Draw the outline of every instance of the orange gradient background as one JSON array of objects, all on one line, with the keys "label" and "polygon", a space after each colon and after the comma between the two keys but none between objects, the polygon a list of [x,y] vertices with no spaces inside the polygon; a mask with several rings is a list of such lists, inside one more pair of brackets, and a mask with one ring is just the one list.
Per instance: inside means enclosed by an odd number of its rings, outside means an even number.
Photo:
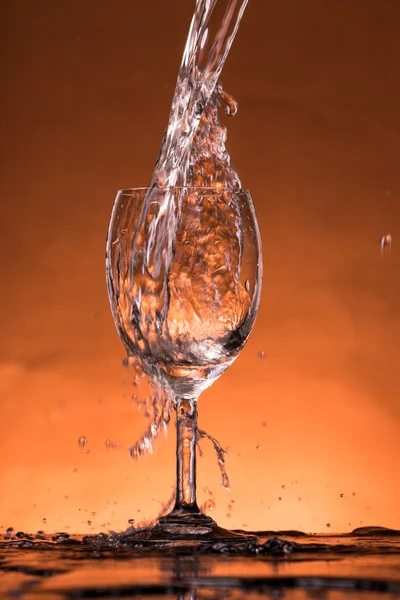
[{"label": "orange gradient background", "polygon": [[[239,115],[228,123],[228,147],[234,165],[255,202],[264,245],[264,282],[261,309],[252,336],[238,360],[199,401],[200,426],[231,448],[227,462],[232,492],[222,490],[213,449],[204,441],[204,457],[198,459],[199,501],[205,501],[209,487],[217,500],[213,515],[222,526],[253,529],[295,528],[311,532],[340,532],[366,524],[400,528],[400,353],[400,167],[400,3],[389,0],[351,0],[343,3],[312,0],[250,0],[222,77],[223,85],[239,102]],[[106,229],[117,188],[147,185],[167,121],[176,77],[195,1],[170,0],[154,2],[74,0],[7,0],[1,3],[1,252],[0,427],[0,524],[3,529],[92,531],[126,528],[128,519],[153,519],[170,495],[174,480],[174,432],[157,442],[155,452],[135,463],[125,448],[140,435],[145,422],[132,403],[128,373],[121,367],[124,351],[113,324],[106,294],[104,257]],[[379,238],[388,231],[394,236],[391,256],[380,257]],[[88,454],[76,443],[81,435],[88,437]],[[120,445],[110,453],[104,445],[108,438]]]}]

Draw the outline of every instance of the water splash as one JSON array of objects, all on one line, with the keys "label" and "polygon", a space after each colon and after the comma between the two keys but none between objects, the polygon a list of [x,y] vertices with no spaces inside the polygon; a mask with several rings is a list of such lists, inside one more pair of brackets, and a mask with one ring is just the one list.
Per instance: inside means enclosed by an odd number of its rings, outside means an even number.
[{"label": "water splash", "polygon": [[[235,191],[242,187],[225,145],[227,134],[219,119],[219,108],[230,118],[237,113],[237,102],[221,88],[219,77],[236,34],[248,0],[218,0],[226,12],[216,28],[211,20],[217,0],[197,0],[178,76],[167,127],[145,199],[129,247],[129,270],[121,277],[119,270],[115,289],[112,277],[108,279],[110,296],[126,294],[129,299],[123,321],[130,324],[129,334],[135,341],[137,352],[126,361],[135,371],[133,387],[137,388],[137,378],[140,372],[149,374],[150,393],[144,398],[135,392],[132,398],[148,421],[147,430],[128,449],[133,459],[153,450],[154,442],[169,424],[174,401],[161,387],[154,372],[155,355],[160,363],[166,356],[171,364],[170,347],[162,347],[160,332],[166,330],[168,339],[183,340],[182,323],[199,322],[201,344],[210,356],[210,368],[217,374],[221,360],[225,360],[224,370],[237,354],[230,356],[226,347],[220,351],[215,340],[215,322],[207,339],[203,340],[205,317],[211,301],[217,304],[220,296],[229,296],[230,314],[223,315],[219,301],[221,340],[228,330],[235,332],[249,310],[251,282],[239,283],[239,274],[229,275],[231,262],[239,265],[243,249],[241,211],[239,205],[215,211],[215,202],[203,202],[202,211],[208,215],[207,228],[220,231],[219,247],[211,250],[215,255],[209,294],[200,289],[198,307],[190,300],[184,305],[196,315],[184,318],[182,304],[188,291],[187,281],[189,277],[195,278],[196,273],[187,273],[180,265],[189,263],[187,253],[203,252],[203,260],[209,260],[209,233],[199,230],[204,222],[181,223],[181,211],[185,193],[189,187]],[[223,487],[230,488],[225,468],[225,451],[214,437],[199,429],[198,441],[203,437],[210,439],[216,451]],[[122,224],[116,238],[109,243],[118,263],[129,232]],[[180,350],[185,362],[193,352],[193,342]],[[151,366],[141,348],[151,345]],[[181,255],[177,256],[177,235],[187,236],[180,241]],[[242,343],[249,333],[243,328],[237,343]],[[156,193],[159,188],[167,189],[161,201]],[[186,202],[195,205],[199,198],[185,198]],[[173,272],[173,257],[179,269]],[[175,192],[174,186],[182,186],[182,191]],[[191,261],[196,266],[195,257],[190,255]]]},{"label": "water splash", "polygon": [[[173,409],[173,401],[166,393],[156,382],[149,379],[148,381],[150,392],[145,398],[141,398],[139,394],[134,394],[132,398],[133,402],[137,405],[139,411],[143,408],[144,415],[149,423],[145,431],[138,440],[133,443],[129,448],[129,453],[132,458],[138,458],[147,452],[152,453],[155,440],[157,439],[162,432],[166,434],[171,417],[171,413]],[[137,388],[139,380],[145,377],[138,367],[138,362],[132,356],[128,363],[132,368],[134,373],[133,386]]]},{"label": "water splash", "polygon": [[[240,189],[240,181],[235,172],[230,166],[230,157],[225,148],[226,130],[219,125],[218,106],[222,107],[228,115],[233,116],[237,110],[236,102],[224,92],[218,80],[237,31],[248,0],[225,0],[226,12],[214,38],[211,34],[210,22],[217,0],[197,0],[194,14],[179,71],[167,128],[165,133],[142,212],[142,223],[144,224],[153,204],[153,188],[183,186],[215,186],[230,189]],[[173,244],[179,220],[179,215],[182,198],[171,191],[164,198],[147,231],[146,270],[156,279],[165,277],[169,270],[173,254]],[[136,237],[133,243],[131,256],[135,256]]]},{"label": "water splash", "polygon": [[225,457],[228,450],[223,448],[216,438],[215,438],[203,430],[197,429],[197,445],[199,445],[200,440],[203,438],[210,440],[216,452],[217,460],[221,475],[220,484],[228,491],[230,491],[230,484],[228,476],[226,470]]}]

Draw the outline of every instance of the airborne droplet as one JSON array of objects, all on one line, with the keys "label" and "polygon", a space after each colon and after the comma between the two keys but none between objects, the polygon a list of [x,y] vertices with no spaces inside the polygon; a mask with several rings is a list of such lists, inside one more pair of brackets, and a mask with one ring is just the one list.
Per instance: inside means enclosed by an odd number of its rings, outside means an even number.
[{"label": "airborne droplet", "polygon": [[232,117],[236,115],[238,107],[236,100],[222,89],[222,86],[219,86],[218,91],[218,104],[222,107],[224,111],[227,116]]},{"label": "airborne droplet", "polygon": [[392,241],[392,237],[390,233],[385,233],[380,239],[380,243],[381,257],[383,258],[384,255],[390,255],[391,251]]},{"label": "airborne droplet", "polygon": [[387,247],[391,247],[392,241],[392,237],[390,233],[387,233],[383,235],[380,240],[380,244],[382,248]]},{"label": "airborne droplet", "polygon": [[79,446],[84,448],[87,444],[88,442],[88,438],[84,436],[80,436],[78,440],[78,444]]}]

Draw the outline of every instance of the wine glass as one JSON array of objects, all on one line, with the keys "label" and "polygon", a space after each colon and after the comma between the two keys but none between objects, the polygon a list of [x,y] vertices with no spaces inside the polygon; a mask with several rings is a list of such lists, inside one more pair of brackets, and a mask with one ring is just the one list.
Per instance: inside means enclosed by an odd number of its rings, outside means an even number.
[{"label": "wine glass", "polygon": [[177,450],[177,477],[175,506],[170,513],[159,520],[155,527],[146,531],[138,531],[136,537],[147,542],[183,539],[209,542],[218,539],[242,539],[239,534],[219,528],[213,520],[199,510],[196,499],[197,402],[199,395],[217,379],[237,357],[252,330],[259,305],[262,276],[261,240],[253,204],[248,190],[230,190],[219,187],[155,187],[122,190],[118,192],[112,213],[107,239],[106,264],[109,298],[115,323],[129,356],[135,357],[144,373],[156,382],[172,398],[176,412]]}]

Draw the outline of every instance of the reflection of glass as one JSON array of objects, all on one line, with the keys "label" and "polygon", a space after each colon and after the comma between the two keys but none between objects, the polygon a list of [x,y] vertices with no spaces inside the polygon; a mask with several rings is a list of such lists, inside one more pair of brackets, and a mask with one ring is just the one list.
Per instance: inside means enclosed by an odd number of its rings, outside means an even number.
[{"label": "reflection of glass", "polygon": [[107,278],[110,301],[116,326],[129,355],[136,357],[145,373],[157,381],[174,400],[177,422],[177,479],[176,502],[172,512],[158,521],[150,536],[171,538],[179,536],[207,539],[235,534],[219,529],[213,520],[199,510],[196,500],[196,464],[197,400],[201,392],[212,384],[236,358],[246,342],[254,323],[259,303],[262,271],[260,237],[254,209],[249,192],[245,190],[229,191],[217,188],[139,188],[120,191],[117,196],[111,219],[107,243]]}]

